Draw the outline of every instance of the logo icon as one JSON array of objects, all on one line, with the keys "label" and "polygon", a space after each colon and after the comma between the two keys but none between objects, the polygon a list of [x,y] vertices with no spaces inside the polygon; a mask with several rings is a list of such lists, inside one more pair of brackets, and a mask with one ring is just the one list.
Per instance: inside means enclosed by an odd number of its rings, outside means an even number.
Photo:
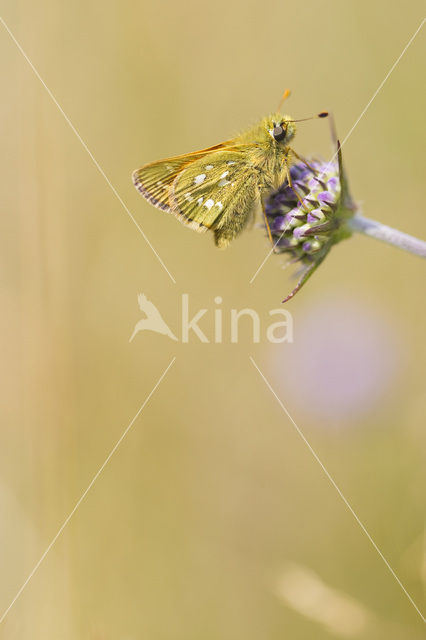
[{"label": "logo icon", "polygon": [[138,295],[138,303],[141,311],[147,316],[138,321],[130,338],[129,343],[133,340],[137,333],[147,330],[166,335],[176,341],[178,340],[163,319],[159,311],[153,303],[142,293]]}]

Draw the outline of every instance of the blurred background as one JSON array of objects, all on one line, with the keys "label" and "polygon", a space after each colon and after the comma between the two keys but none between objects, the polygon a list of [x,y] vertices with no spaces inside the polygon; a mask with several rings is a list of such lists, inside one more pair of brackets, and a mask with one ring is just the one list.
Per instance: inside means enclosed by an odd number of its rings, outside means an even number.
[{"label": "blurred background", "polygon": [[[287,306],[294,320],[294,344],[272,344],[264,337],[269,315],[294,284],[281,256],[272,256],[251,286],[248,282],[270,248],[263,230],[248,231],[225,252],[217,251],[210,236],[197,235],[143,201],[131,184],[131,170],[150,161],[218,143],[274,110],[285,87],[293,89],[284,109],[298,119],[325,109],[332,111],[343,139],[422,20],[422,2],[225,2],[73,2],[6,0],[2,16],[176,280],[174,284],[3,27],[0,32],[2,86],[1,115],[1,287],[0,614],[5,611],[73,507],[174,356],[176,360],[92,488],[0,626],[0,638],[27,639],[159,640],[358,639],[417,639],[424,637],[422,621],[248,358],[252,356],[419,607],[423,609],[426,577],[424,486],[425,416],[424,261],[359,235],[337,246],[300,294]],[[365,215],[426,239],[423,147],[420,143],[426,105],[422,76],[426,35],[423,28],[345,145],[343,154],[354,198],[361,202]],[[193,335],[187,345],[148,331],[128,340],[141,315],[136,298],[141,291],[156,305],[173,331],[180,336],[181,294],[189,294],[190,313],[209,308],[200,325],[212,341],[204,345]],[[327,121],[299,124],[296,151],[330,157],[332,151]],[[239,344],[230,344],[229,309],[255,308],[262,322],[261,343],[253,344],[249,323],[241,330]],[[214,297],[223,298],[224,342],[213,343]]]}]

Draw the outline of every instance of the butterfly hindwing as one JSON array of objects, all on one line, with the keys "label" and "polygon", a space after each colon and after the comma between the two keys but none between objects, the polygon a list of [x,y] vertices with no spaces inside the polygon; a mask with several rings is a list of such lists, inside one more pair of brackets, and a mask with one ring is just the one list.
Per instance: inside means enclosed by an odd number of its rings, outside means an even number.
[{"label": "butterfly hindwing", "polygon": [[133,173],[133,181],[136,187],[143,196],[153,205],[165,211],[170,211],[169,200],[169,190],[179,172],[183,170],[184,164],[180,162],[170,159],[171,160],[157,162],[143,167],[137,170]]},{"label": "butterfly hindwing", "polygon": [[224,246],[230,241],[218,242],[220,238],[235,237],[243,227],[247,220],[256,198],[257,191],[256,174],[252,167],[247,164],[245,154],[240,151],[220,150],[209,154],[189,165],[177,175],[172,187],[169,198],[171,210],[183,223],[200,232],[210,229],[214,230],[217,244]]}]

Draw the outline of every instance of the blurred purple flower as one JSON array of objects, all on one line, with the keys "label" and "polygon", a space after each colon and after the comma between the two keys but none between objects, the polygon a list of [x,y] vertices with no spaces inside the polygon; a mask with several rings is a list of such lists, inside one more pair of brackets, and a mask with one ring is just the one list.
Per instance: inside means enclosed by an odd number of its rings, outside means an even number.
[{"label": "blurred purple flower", "polygon": [[339,428],[359,419],[368,412],[383,405],[383,400],[389,397],[396,388],[403,370],[403,356],[398,327],[393,326],[384,310],[372,308],[371,304],[357,304],[354,300],[340,296],[338,300],[328,299],[314,302],[298,322],[294,343],[287,349],[285,359],[277,349],[271,355],[278,373],[278,379],[283,380],[282,397],[291,397],[298,405],[297,412],[312,413],[316,421]]}]

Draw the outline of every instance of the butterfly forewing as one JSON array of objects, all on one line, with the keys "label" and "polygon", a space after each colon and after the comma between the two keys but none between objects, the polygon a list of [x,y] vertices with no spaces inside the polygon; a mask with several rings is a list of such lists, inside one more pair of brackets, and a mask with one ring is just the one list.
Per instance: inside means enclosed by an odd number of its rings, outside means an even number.
[{"label": "butterfly forewing", "polygon": [[187,166],[215,150],[220,149],[227,145],[232,145],[233,141],[229,140],[209,148],[151,163],[133,172],[133,181],[135,186],[144,197],[153,205],[165,211],[170,211],[169,196],[169,191],[177,175]]}]

